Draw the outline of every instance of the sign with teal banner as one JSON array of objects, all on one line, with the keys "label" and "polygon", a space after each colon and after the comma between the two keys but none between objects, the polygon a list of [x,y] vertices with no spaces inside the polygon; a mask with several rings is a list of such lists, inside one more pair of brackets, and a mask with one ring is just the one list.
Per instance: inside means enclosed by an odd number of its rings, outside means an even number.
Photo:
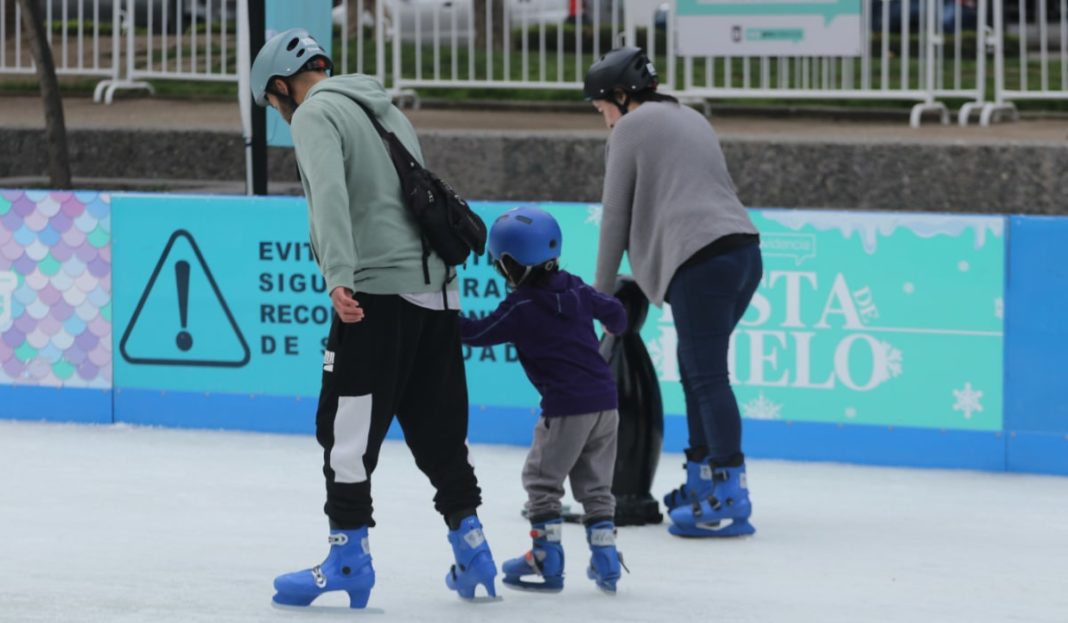
[{"label": "sign with teal banner", "polygon": [[[985,431],[1002,429],[1003,292],[1005,252],[1004,219],[1000,217],[884,213],[754,210],[750,211],[763,239],[764,279],[732,340],[729,369],[744,417],[755,419],[860,424]],[[668,307],[655,321],[659,333],[648,340],[662,378],[666,412],[685,412],[674,352],[676,339]]]},{"label": "sign with teal banner", "polygon": [[[331,55],[333,34],[332,15],[332,3],[328,0],[266,0],[265,7],[266,39],[285,30],[298,27],[306,29],[324,49],[327,53]],[[269,146],[293,147],[292,138],[289,126],[277,111],[269,107],[267,113],[267,138]]]},{"label": "sign with teal banner", "polygon": [[861,52],[861,34],[863,26],[861,16],[861,0],[788,1],[778,0],[676,0],[676,16],[679,54],[687,56],[859,56]]},{"label": "sign with teal banner", "polygon": [[[777,210],[751,210],[762,237],[765,276],[731,343],[730,371],[743,416],[750,419],[987,431],[1002,429],[1002,325],[1005,237],[1002,217]],[[115,291],[116,387],[243,394],[316,396],[319,383],[318,366],[332,313],[324,282],[310,253],[304,201],[296,198],[201,197],[120,195],[113,197],[115,276],[125,287]],[[522,372],[513,346],[465,348],[472,406],[478,408],[536,409],[539,397]],[[593,280],[600,216],[598,205],[538,204],[556,216],[564,232],[563,267],[589,281]],[[678,340],[669,308],[652,309],[642,333],[657,369],[668,417],[684,415],[685,405],[675,353]],[[478,316],[492,312],[508,293],[504,281],[483,258],[476,258],[459,275],[463,313]],[[516,203],[474,203],[474,209],[489,223]]]}]

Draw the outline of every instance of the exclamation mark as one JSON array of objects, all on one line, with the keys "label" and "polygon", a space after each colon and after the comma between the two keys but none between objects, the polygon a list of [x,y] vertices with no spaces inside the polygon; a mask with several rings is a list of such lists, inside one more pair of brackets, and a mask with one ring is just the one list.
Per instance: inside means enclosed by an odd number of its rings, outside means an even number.
[{"label": "exclamation mark", "polygon": [[178,261],[175,265],[175,274],[176,278],[180,320],[182,330],[176,335],[176,343],[178,348],[184,352],[190,350],[193,344],[193,339],[190,333],[186,331],[188,320],[188,299],[189,289],[190,267],[189,262],[184,261]]}]

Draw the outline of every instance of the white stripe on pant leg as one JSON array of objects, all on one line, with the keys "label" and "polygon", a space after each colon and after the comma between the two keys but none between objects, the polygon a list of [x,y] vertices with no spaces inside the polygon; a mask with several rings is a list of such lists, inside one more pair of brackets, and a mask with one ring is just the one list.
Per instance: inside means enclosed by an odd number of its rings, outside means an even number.
[{"label": "white stripe on pant leg", "polygon": [[335,475],[334,481],[338,483],[356,483],[368,481],[363,459],[367,449],[372,409],[372,394],[363,396],[343,396],[338,398],[338,408],[334,421],[334,444],[330,453],[330,466]]}]

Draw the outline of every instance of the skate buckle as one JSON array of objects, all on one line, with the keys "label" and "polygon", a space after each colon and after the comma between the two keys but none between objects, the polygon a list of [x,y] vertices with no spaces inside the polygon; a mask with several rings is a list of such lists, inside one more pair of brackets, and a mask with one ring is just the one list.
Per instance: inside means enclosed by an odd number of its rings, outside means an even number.
[{"label": "skate buckle", "polygon": [[348,542],[348,535],[341,533],[335,533],[328,536],[328,543],[331,545],[346,545]]},{"label": "skate buckle", "polygon": [[310,570],[315,582],[316,586],[321,589],[325,588],[327,585],[327,581],[325,575],[322,571],[320,566],[316,566]]},{"label": "skate buckle", "polygon": [[471,549],[476,549],[483,544],[486,540],[481,529],[477,528],[474,528],[463,535],[463,539]]},{"label": "skate buckle", "polygon": [[590,531],[590,544],[593,546],[613,546],[615,543],[615,529],[596,529]]}]

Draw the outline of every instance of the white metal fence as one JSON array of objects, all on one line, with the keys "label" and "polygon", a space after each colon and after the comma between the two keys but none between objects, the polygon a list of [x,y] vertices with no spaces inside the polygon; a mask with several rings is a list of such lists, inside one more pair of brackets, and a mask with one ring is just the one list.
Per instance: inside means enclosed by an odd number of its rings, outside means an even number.
[{"label": "white metal fence", "polygon": [[[398,96],[437,88],[561,90],[580,90],[585,69],[605,51],[623,42],[644,47],[659,67],[664,89],[689,101],[734,99],[763,100],[913,101],[912,125],[917,125],[923,112],[934,112],[948,122],[947,100],[960,105],[959,120],[963,125],[977,111],[984,126],[999,112],[1015,113],[1013,101],[1068,98],[1068,0],[862,0],[860,57],[684,57],[676,54],[670,1],[655,0],[337,0],[334,15],[338,34],[333,55],[340,71],[374,74]],[[110,102],[117,88],[152,88],[150,80],[237,81],[237,0],[41,0],[44,4],[59,75],[105,77],[97,89],[97,99]],[[28,74],[34,71],[21,28],[0,22],[0,74]],[[10,13],[2,9],[17,0],[0,0],[0,21]]]},{"label": "white metal fence", "polygon": [[[1034,6],[1024,0],[998,0],[994,6],[993,44],[994,50],[994,101],[985,105],[982,110],[981,123],[986,126],[996,114],[1007,113],[1016,119],[1017,112],[1013,102],[1029,100],[1068,100],[1068,0],[1035,0]],[[1007,23],[1005,14],[1011,9],[1015,18]],[[1013,46],[1015,58],[1008,55]]]},{"label": "white metal fence", "polygon": [[[111,82],[104,87],[103,100],[110,103],[115,91],[121,89],[154,89],[148,80],[180,80],[226,82],[238,82],[236,47],[238,22],[234,3],[227,0],[124,0],[127,26],[125,36],[125,70],[123,79]],[[100,87],[96,97],[100,100]]]},{"label": "white metal fence", "polygon": [[[48,41],[52,47],[57,74],[63,76],[103,77],[114,78],[118,77],[120,58],[120,38],[112,35],[120,30],[119,12],[114,9],[121,0],[73,0],[68,2],[46,2],[44,8]],[[23,25],[22,11],[17,0],[0,0],[0,75],[34,75],[36,70]]]}]

